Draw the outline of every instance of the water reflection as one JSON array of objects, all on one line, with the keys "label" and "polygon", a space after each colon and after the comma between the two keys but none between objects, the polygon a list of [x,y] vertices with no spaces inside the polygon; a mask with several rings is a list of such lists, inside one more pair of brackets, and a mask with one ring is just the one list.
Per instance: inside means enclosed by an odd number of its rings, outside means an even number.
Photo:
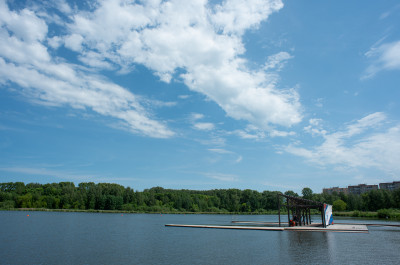
[{"label": "water reflection", "polygon": [[301,263],[307,261],[308,264],[318,264],[325,263],[332,264],[336,263],[335,256],[331,253],[335,253],[335,245],[336,245],[334,233],[318,232],[306,232],[290,231],[286,231],[282,234],[287,237],[286,239],[287,255],[291,258],[291,262],[297,263]]}]

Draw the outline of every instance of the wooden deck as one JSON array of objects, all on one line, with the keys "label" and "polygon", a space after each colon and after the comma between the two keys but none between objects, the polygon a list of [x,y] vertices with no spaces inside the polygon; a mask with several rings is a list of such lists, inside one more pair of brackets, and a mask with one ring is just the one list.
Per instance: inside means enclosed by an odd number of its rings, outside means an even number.
[{"label": "wooden deck", "polygon": [[[366,225],[350,224],[337,224],[331,225],[325,228],[320,224],[314,224],[307,226],[298,226],[292,227],[284,226],[286,227],[272,226],[247,226],[241,225],[243,226],[227,225],[198,225],[176,224],[167,224],[164,226],[171,227],[177,227],[200,228],[204,228],[225,229],[229,229],[252,230],[277,231],[287,231],[310,232],[338,232],[361,233],[368,233],[368,229]],[[278,223],[270,223],[271,225]]]},{"label": "wooden deck", "polygon": [[340,224],[336,224],[330,225],[325,228],[320,224],[320,225],[315,224],[311,226],[301,226],[289,227],[285,227],[285,230],[291,231],[295,231],[322,232],[343,232],[362,233],[368,233],[368,229],[367,226],[363,225],[356,225]]},{"label": "wooden deck", "polygon": [[167,224],[164,226],[173,227],[181,227],[200,228],[206,228],[225,229],[233,229],[252,230],[261,230],[278,231],[282,231],[286,229],[283,227],[275,227],[255,226],[240,226],[220,225],[195,225],[175,224]]}]

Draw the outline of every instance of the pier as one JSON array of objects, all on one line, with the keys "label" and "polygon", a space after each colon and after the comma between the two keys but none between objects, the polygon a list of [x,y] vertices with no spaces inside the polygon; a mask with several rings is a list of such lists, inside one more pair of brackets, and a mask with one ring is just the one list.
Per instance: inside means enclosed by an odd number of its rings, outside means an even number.
[{"label": "pier", "polygon": [[243,226],[223,225],[195,225],[175,224],[167,224],[164,226],[171,227],[180,227],[199,228],[205,228],[224,229],[232,229],[251,230],[258,230],[277,231],[282,231],[286,228],[282,227],[278,227],[254,226]]},{"label": "pier", "polygon": [[[246,221],[232,221],[230,225],[195,224],[165,224],[166,227],[204,228],[219,229],[253,230],[274,231],[308,232],[334,232],[357,233],[369,233],[368,226],[381,226],[400,227],[400,225],[391,224],[387,225],[383,224],[353,223],[334,223],[332,215],[332,206],[324,203],[286,195],[282,194],[277,194],[278,200],[278,222]],[[320,222],[313,222],[311,219],[311,211],[312,209],[320,211]],[[281,221],[281,206],[286,209],[288,221],[287,222]]]},{"label": "pier", "polygon": [[[276,231],[286,231],[309,232],[336,232],[359,233],[368,233],[368,229],[366,225],[362,224],[334,224],[327,227],[323,227],[322,223],[303,226],[292,226],[294,227],[273,226],[280,223],[274,223],[270,222],[267,226],[259,226],[260,222],[232,222],[237,224],[240,223],[246,223],[251,225],[200,225],[178,224],[166,224],[165,227],[174,227],[197,228],[202,228],[225,229],[250,230]],[[253,225],[258,224],[257,227]]]}]

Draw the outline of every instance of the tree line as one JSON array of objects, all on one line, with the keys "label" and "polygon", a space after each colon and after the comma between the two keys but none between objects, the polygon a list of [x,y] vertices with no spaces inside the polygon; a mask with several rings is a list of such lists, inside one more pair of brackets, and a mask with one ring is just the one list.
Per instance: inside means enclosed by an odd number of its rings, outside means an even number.
[{"label": "tree line", "polygon": [[[65,182],[44,184],[34,183],[25,184],[21,182],[11,182],[7,183],[0,183],[0,209],[26,208],[66,209],[87,210],[117,210],[143,212],[209,212],[222,213],[226,212],[259,213],[264,213],[277,210],[278,200],[278,191],[266,191],[260,192],[248,189],[243,190],[235,189],[218,189],[201,191],[193,190],[184,190],[165,189],[161,187],[156,187],[142,191],[136,191],[129,187],[125,187],[119,184],[86,182],[76,185],[72,182]],[[309,188],[303,188],[301,197],[334,205],[334,210],[339,211],[347,210],[374,211],[381,209],[400,208],[400,189],[395,191],[375,190],[359,195],[338,193],[328,194],[316,194]],[[292,191],[286,191],[285,195],[300,196]]]},{"label": "tree line", "polygon": [[302,192],[304,198],[322,202],[327,203],[333,205],[333,211],[377,211],[381,209],[400,209],[400,189],[392,191],[380,189],[378,190],[373,190],[359,195],[355,194],[350,194],[333,192],[332,194],[323,193],[319,194],[314,194],[310,188],[304,188]]}]

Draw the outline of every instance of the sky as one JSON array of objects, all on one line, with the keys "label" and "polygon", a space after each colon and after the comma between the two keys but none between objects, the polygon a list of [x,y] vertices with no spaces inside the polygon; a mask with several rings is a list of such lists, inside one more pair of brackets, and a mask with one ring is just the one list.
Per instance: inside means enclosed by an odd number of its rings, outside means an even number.
[{"label": "sky", "polygon": [[116,183],[138,190],[159,186],[166,188],[204,190],[229,188],[301,192],[305,186],[318,193],[328,187],[400,181],[400,3],[395,0],[372,1],[260,0],[193,1],[177,0],[38,1],[0,0],[0,182],[50,183],[63,181]]}]

